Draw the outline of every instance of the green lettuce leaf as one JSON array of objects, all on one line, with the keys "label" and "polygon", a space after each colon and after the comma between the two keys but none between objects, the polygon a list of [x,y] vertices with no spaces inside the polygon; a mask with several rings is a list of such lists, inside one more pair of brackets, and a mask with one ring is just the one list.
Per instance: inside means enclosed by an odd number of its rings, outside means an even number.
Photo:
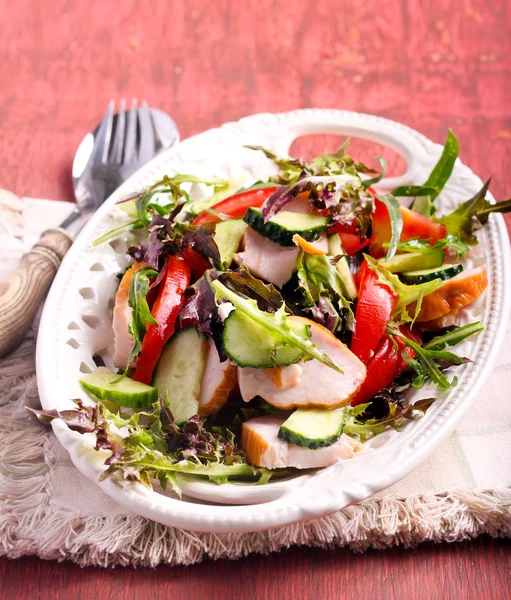
[{"label": "green lettuce leaf", "polygon": [[[423,298],[428,294],[439,288],[444,282],[440,279],[436,279],[421,284],[409,285],[402,282],[397,275],[391,273],[383,267],[373,257],[363,254],[369,266],[377,275],[380,283],[387,286],[398,295],[398,301],[394,313],[394,317],[398,317],[403,322],[414,322],[420,311]],[[408,314],[408,307],[416,302],[416,308],[413,318]]]},{"label": "green lettuce leaf", "polygon": [[473,323],[451,329],[445,333],[435,336],[421,347],[425,350],[433,350],[438,351],[443,350],[447,347],[456,345],[466,339],[484,330],[482,323],[478,321]]},{"label": "green lettuce leaf", "polygon": [[352,331],[354,327],[354,316],[350,301],[345,296],[344,282],[337,269],[331,262],[331,257],[324,255],[312,255],[301,251],[297,258],[296,266],[299,286],[298,290],[303,294],[303,304],[306,310],[310,311],[314,320],[334,332],[347,330]]}]

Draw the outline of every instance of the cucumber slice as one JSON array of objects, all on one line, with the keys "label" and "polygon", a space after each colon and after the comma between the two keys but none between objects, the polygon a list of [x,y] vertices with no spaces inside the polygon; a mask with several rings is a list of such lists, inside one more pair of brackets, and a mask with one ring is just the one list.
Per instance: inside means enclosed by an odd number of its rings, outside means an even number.
[{"label": "cucumber slice", "polygon": [[145,408],[158,400],[158,393],[156,389],[150,386],[133,380],[128,377],[125,377],[116,383],[112,383],[121,376],[104,367],[100,367],[92,373],[84,375],[79,381],[85,391],[95,399],[111,401],[120,406],[135,409]]},{"label": "cucumber slice", "polygon": [[297,409],[281,426],[278,433],[279,437],[289,443],[314,449],[331,445],[337,441],[341,435],[344,427],[346,411],[345,407],[332,410],[318,409]]},{"label": "cucumber slice", "polygon": [[281,211],[269,221],[265,223],[263,218],[261,209],[250,207],[244,217],[244,221],[257,232],[282,246],[294,246],[293,235],[298,234],[306,240],[311,241],[317,240],[328,227],[329,223],[329,219],[320,215],[314,215]]},{"label": "cucumber slice", "polygon": [[401,273],[405,272],[430,269],[442,266],[444,259],[444,254],[442,249],[437,249],[433,251],[425,253],[410,253],[396,254],[389,262],[381,261],[381,265],[391,272],[394,273]]},{"label": "cucumber slice", "polygon": [[192,326],[175,334],[165,347],[158,363],[153,380],[153,384],[157,389],[159,394],[168,399],[170,409],[177,424],[183,423],[198,412],[201,384],[205,368],[208,348],[206,336],[197,332]]},{"label": "cucumber slice", "polygon": [[214,238],[219,250],[221,258],[221,268],[227,268],[231,265],[234,255],[238,250],[243,236],[248,225],[242,219],[234,219],[217,223],[215,230]]},{"label": "cucumber slice", "polygon": [[[281,340],[264,327],[256,323],[238,310],[233,310],[224,322],[223,341],[223,348],[227,355],[237,364],[241,367],[250,367],[259,368],[264,367],[287,366],[299,360],[302,355],[301,350],[292,346],[283,344]],[[308,325],[289,321],[290,328],[296,333],[309,339],[310,334]]]},{"label": "cucumber slice", "polygon": [[[335,265],[336,268],[342,280],[344,294],[347,299],[352,300],[356,299],[358,295],[356,284],[350,270],[348,261],[346,257],[342,257]],[[328,237],[329,254],[334,257],[344,253],[342,246],[341,239],[338,234],[334,234]]]},{"label": "cucumber slice", "polygon": [[448,264],[443,266],[440,268],[435,268],[424,270],[409,272],[405,272],[401,274],[406,283],[413,284],[417,284],[431,281],[435,279],[447,280],[459,274],[463,271],[463,264]]}]

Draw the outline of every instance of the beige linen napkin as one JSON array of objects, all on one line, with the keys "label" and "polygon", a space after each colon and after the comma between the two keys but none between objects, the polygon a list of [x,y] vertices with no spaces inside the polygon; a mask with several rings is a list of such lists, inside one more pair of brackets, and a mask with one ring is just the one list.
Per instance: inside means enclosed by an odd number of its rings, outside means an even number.
[{"label": "beige linen napkin", "polygon": [[[511,360],[509,352],[511,329],[493,372],[478,400],[448,440],[423,464],[394,486],[356,505],[346,508],[327,518],[252,534],[204,534],[187,532],[158,524],[130,513],[108,497],[77,470],[49,428],[43,428],[23,407],[39,405],[34,370],[34,328],[21,348],[0,362],[0,553],[12,557],[35,554],[45,558],[70,559],[82,565],[122,565],[193,564],[207,556],[237,558],[253,552],[266,553],[296,544],[326,547],[349,545],[354,550],[386,547],[396,544],[411,546],[423,541],[462,540],[486,533],[495,536],[511,536]],[[72,208],[70,204],[42,200],[18,199],[0,194],[0,273],[14,267],[22,253],[30,248],[42,230],[57,225]]]}]

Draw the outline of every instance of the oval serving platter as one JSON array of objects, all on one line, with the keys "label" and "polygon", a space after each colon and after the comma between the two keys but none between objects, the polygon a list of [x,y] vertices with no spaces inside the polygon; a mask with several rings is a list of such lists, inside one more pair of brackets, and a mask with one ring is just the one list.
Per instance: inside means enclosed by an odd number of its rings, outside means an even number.
[{"label": "oval serving platter", "polygon": [[[244,532],[261,530],[328,515],[345,506],[361,500],[401,479],[430,455],[451,432],[476,398],[489,374],[503,340],[509,318],[511,287],[511,259],[508,236],[502,216],[493,214],[485,229],[479,233],[481,243],[470,260],[473,265],[485,264],[490,283],[485,294],[462,315],[462,323],[480,319],[487,329],[459,347],[460,354],[470,357],[473,362],[458,369],[459,386],[433,404],[424,417],[410,423],[401,432],[387,431],[366,444],[363,451],[354,458],[317,471],[263,486],[181,482],[185,495],[183,500],[136,483],[109,479],[99,482],[108,454],[93,450],[95,440],[92,434],[81,435],[70,431],[60,420],[52,423],[55,433],[78,469],[115,500],[134,513],[165,524],[191,530],[213,532]],[[94,369],[93,357],[99,355],[109,367],[113,348],[111,325],[112,303],[117,283],[116,274],[127,264],[126,251],[130,235],[98,247],[92,247],[92,241],[113,227],[123,216],[114,205],[120,198],[153,183],[167,173],[177,172],[231,177],[246,176],[245,184],[267,177],[273,172],[273,166],[263,155],[243,148],[247,144],[263,146],[285,156],[295,138],[310,134],[330,134],[368,139],[394,149],[406,160],[407,170],[401,177],[383,179],[377,189],[391,189],[396,186],[424,182],[441,154],[442,147],[404,125],[375,116],[336,110],[306,109],[280,114],[258,114],[197,135],[164,152],[129,179],[100,208],[77,238],[63,262],[46,301],[38,335],[36,364],[39,393],[43,408],[63,410],[73,406],[72,397],[91,403],[78,383],[79,376]],[[438,201],[440,212],[447,212],[481,188],[481,180],[458,160],[453,172]],[[198,185],[191,193],[199,196],[206,192]]]}]

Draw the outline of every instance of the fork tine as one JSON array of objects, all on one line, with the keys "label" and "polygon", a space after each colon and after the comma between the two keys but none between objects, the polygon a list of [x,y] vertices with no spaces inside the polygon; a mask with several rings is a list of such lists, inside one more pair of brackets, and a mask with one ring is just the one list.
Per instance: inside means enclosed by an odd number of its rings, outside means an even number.
[{"label": "fork tine", "polygon": [[122,164],[122,159],[125,134],[125,101],[123,98],[120,103],[119,110],[117,114],[116,123],[112,144],[112,148],[110,154],[110,162],[114,164]]},{"label": "fork tine", "polygon": [[129,164],[136,161],[137,124],[137,100],[133,98],[131,107],[127,115],[127,120],[125,130],[124,159],[124,164]]},{"label": "fork tine", "polygon": [[106,163],[108,156],[113,120],[113,114],[115,103],[112,99],[109,104],[106,115],[98,128],[97,133],[94,138],[94,144],[90,159],[90,163],[93,164]]},{"label": "fork tine", "polygon": [[155,137],[153,121],[146,101],[143,101],[141,106],[138,111],[139,124],[140,130],[140,142],[138,158],[142,164],[149,161],[154,156],[155,150]]}]

